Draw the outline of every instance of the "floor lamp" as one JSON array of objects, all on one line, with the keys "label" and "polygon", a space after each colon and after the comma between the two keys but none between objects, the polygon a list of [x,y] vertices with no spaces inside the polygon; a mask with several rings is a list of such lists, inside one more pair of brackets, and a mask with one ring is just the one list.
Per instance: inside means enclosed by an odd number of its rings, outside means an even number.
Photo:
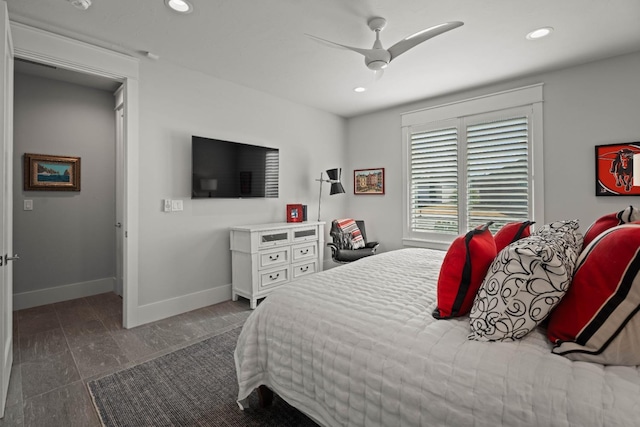
[{"label": "floor lamp", "polygon": [[323,179],[323,173],[321,172],[320,179],[315,180],[320,182],[319,196],[318,209],[318,221],[320,221],[320,212],[321,204],[322,186],[323,182],[331,183],[330,191],[330,195],[345,193],[345,191],[340,181],[341,175],[341,168],[334,168],[326,171],[329,179]]}]

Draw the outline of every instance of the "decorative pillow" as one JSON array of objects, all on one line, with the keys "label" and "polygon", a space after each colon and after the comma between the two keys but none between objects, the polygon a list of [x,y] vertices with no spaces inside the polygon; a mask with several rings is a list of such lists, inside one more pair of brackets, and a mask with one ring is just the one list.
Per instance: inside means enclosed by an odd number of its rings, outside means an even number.
[{"label": "decorative pillow", "polygon": [[640,268],[640,224],[626,224],[606,230],[594,239],[583,251],[578,261],[573,281],[566,295],[550,316],[547,332],[548,337],[555,346],[553,353],[559,354],[571,359],[605,364],[626,365],[640,365]]},{"label": "decorative pillow", "polygon": [[630,206],[619,212],[610,213],[599,218],[590,225],[584,235],[584,247],[585,247],[602,232],[613,227],[627,223],[629,223],[640,220],[640,211],[632,206]]},{"label": "decorative pillow", "polygon": [[545,236],[553,238],[562,238],[566,240],[571,247],[576,248],[579,254],[583,246],[584,239],[582,234],[578,232],[579,226],[578,220],[565,220],[563,221],[558,221],[546,224],[533,232],[532,235],[536,235]]},{"label": "decorative pillow", "polygon": [[536,222],[531,221],[526,221],[522,222],[511,222],[506,224],[498,230],[494,236],[497,252],[499,252],[510,244],[522,238],[528,237],[530,234],[530,226]]},{"label": "decorative pillow", "polygon": [[360,230],[358,227],[356,222],[352,219],[340,219],[336,220],[338,228],[343,235],[343,239],[348,246],[342,249],[359,249],[365,247],[365,243]]},{"label": "decorative pillow", "polygon": [[582,244],[582,238],[577,231],[578,225],[577,221],[564,221],[543,226],[544,231],[519,240],[505,247],[494,260],[475,298],[470,314],[471,333],[468,338],[480,341],[493,341],[514,340],[522,338],[543,321],[567,291]]},{"label": "decorative pillow", "polygon": [[494,240],[489,229],[492,222],[483,225],[479,226],[454,240],[450,246],[441,266],[437,287],[437,306],[432,314],[437,319],[445,319],[453,317],[463,316],[469,312],[475,295],[480,286],[489,266],[497,254]]}]

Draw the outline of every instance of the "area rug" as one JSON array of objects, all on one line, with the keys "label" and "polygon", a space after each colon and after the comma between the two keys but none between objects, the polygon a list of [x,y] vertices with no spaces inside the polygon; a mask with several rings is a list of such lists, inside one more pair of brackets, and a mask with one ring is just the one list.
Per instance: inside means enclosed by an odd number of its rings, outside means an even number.
[{"label": "area rug", "polygon": [[223,427],[274,426],[282,427],[315,426],[317,425],[276,395],[272,406],[260,409],[255,391],[249,399],[250,406],[241,412],[236,402],[238,390],[233,353],[241,328],[238,328],[125,370],[88,382],[88,386],[103,426],[219,426]]}]

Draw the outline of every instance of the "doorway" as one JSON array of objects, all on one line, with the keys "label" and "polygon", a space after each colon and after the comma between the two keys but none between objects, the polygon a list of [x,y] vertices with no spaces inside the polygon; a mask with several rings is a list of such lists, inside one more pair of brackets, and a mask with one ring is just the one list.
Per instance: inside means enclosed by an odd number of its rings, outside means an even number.
[{"label": "doorway", "polygon": [[138,72],[139,67],[138,60],[132,57],[43,31],[22,24],[10,22],[15,57],[78,73],[85,78],[98,77],[113,81],[121,82],[123,103],[122,138],[122,173],[124,193],[121,198],[122,208],[121,232],[123,236],[122,261],[123,314],[123,327],[130,328],[139,325],[138,312],[138,250],[139,246],[138,227],[138,107]]},{"label": "doorway", "polygon": [[[123,151],[116,146],[118,129],[113,111],[116,106],[122,111],[122,102],[115,104],[121,83],[110,79],[87,75],[57,67],[16,58],[14,70],[14,248],[21,256],[21,261],[14,266],[14,309],[18,310],[108,292],[119,293],[116,266],[122,264],[122,245],[118,250],[117,242],[122,230],[115,225],[122,222],[122,216],[117,216],[116,208],[123,203],[117,200],[116,184],[124,181],[115,175],[123,170],[117,167],[116,152]],[[23,191],[22,184],[23,154],[35,153],[78,157],[77,178],[79,191]],[[48,163],[38,163],[48,177],[52,175]]]}]

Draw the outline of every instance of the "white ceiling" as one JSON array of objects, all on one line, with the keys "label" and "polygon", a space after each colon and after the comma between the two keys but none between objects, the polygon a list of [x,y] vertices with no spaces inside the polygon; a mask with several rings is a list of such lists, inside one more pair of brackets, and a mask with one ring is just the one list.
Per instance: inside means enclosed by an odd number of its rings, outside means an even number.
[{"label": "white ceiling", "polygon": [[[640,0],[371,0],[191,0],[195,10],[189,15],[180,15],[168,9],[162,0],[92,0],[93,5],[86,11],[76,10],[68,0],[7,0],[10,19],[151,61],[144,53],[151,52],[165,61],[346,117],[350,117],[387,107],[540,72],[569,66],[640,50]],[[372,16],[383,16],[389,23],[380,36],[385,49],[416,31],[447,21],[463,21],[465,25],[423,43],[394,60],[379,81],[375,81],[360,55],[350,51],[331,48],[306,38],[305,33],[348,45],[370,49],[376,36],[365,24]],[[533,41],[525,40],[526,33],[541,26],[551,26],[556,30],[549,38]],[[368,87],[365,93],[352,92],[358,86]]]}]

